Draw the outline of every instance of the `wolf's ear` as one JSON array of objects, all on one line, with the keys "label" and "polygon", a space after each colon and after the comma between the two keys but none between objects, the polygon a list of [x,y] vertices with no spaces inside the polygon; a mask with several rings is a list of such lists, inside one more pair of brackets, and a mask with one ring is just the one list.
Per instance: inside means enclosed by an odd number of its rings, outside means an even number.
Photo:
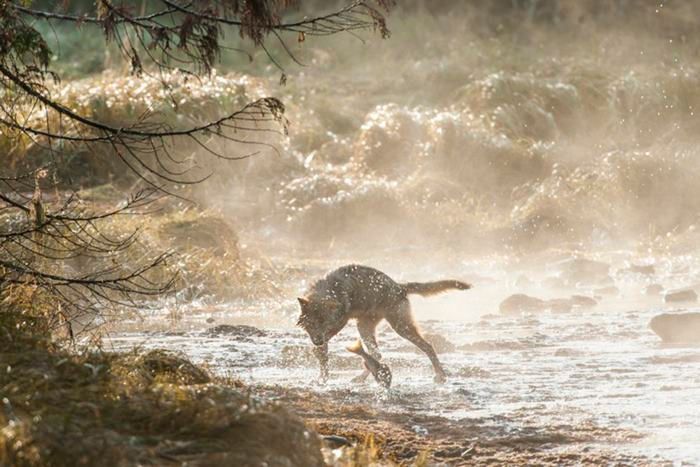
[{"label": "wolf's ear", "polygon": [[301,307],[303,308],[309,305],[310,302],[309,299],[308,299],[304,297],[298,297],[298,301]]}]

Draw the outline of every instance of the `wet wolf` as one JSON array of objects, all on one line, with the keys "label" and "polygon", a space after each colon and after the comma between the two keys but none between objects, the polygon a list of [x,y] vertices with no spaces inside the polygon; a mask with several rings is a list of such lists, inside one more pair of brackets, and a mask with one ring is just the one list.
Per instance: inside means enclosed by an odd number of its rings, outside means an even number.
[{"label": "wet wolf", "polygon": [[[434,369],[436,382],[445,382],[446,375],[432,345],[423,338],[412,316],[408,295],[413,294],[428,296],[451,290],[466,290],[471,288],[470,284],[455,280],[446,280],[422,283],[418,282],[398,283],[377,269],[359,265],[348,265],[335,270],[313,284],[304,297],[297,298],[302,310],[297,324],[307,332],[315,346],[314,351],[319,361],[321,370],[320,379],[325,382],[328,377],[328,341],[339,332],[352,319],[357,320],[357,325],[360,336],[366,347],[369,354],[377,360],[381,359],[376,340],[375,330],[380,321],[385,319],[398,334],[415,345],[428,356]],[[364,381],[369,374],[367,370],[352,381]]]}]

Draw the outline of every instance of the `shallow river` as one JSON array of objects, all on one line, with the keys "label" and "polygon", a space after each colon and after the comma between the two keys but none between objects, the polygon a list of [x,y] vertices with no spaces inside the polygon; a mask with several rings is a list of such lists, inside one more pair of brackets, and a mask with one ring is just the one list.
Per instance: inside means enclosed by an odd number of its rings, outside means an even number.
[{"label": "shallow river", "polygon": [[[172,330],[153,330],[166,319],[155,313],[141,327],[151,331],[126,330],[112,334],[110,344],[119,351],[136,345],[146,348],[166,348],[184,352],[195,361],[206,363],[216,374],[233,375],[251,384],[280,384],[343,395],[348,401],[369,404],[388,411],[425,413],[492,427],[494,437],[516,436],[531,437],[557,445],[563,439],[595,448],[603,447],[631,454],[644,454],[652,459],[694,464],[700,462],[700,347],[664,345],[648,327],[649,319],[664,308],[659,296],[656,304],[629,295],[624,287],[616,299],[603,299],[596,308],[565,313],[544,312],[507,316],[496,313],[498,301],[481,300],[475,295],[452,294],[447,297],[413,300],[416,316],[426,334],[438,334],[447,339],[440,357],[451,376],[445,385],[434,385],[428,359],[417,352],[385,325],[380,325],[378,337],[384,360],[393,368],[394,382],[390,394],[382,394],[374,382],[357,386],[349,381],[360,370],[360,359],[343,349],[357,338],[355,327],[351,324],[331,342],[331,380],[323,387],[316,382],[318,367],[308,352],[309,339],[293,325],[296,311],[293,301],[270,305],[268,312],[260,313],[242,304],[193,311]],[[235,334],[211,334],[206,330],[222,323],[254,325],[263,332],[243,329]],[[498,280],[482,284],[486,295],[496,297],[502,285]],[[639,290],[639,285],[627,281],[628,290]],[[414,426],[417,433],[426,428]]]}]

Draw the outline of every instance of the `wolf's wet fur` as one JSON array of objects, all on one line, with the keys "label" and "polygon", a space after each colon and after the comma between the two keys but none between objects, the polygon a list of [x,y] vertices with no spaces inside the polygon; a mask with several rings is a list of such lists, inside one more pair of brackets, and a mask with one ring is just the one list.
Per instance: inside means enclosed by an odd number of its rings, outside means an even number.
[{"label": "wolf's wet fur", "polygon": [[[429,296],[450,290],[466,290],[471,288],[470,284],[456,280],[398,283],[382,272],[370,267],[358,265],[348,265],[335,270],[313,284],[305,296],[298,299],[301,307],[301,314],[297,324],[306,330],[315,346],[314,350],[321,366],[321,380],[325,381],[328,377],[328,341],[342,330],[350,319],[356,319],[360,337],[367,350],[367,354],[377,361],[381,360],[375,333],[376,327],[384,318],[398,334],[415,345],[428,356],[434,369],[436,382],[445,382],[446,374],[432,345],[423,338],[412,316],[408,295],[413,294]],[[364,381],[370,373],[366,370],[353,381]]]}]

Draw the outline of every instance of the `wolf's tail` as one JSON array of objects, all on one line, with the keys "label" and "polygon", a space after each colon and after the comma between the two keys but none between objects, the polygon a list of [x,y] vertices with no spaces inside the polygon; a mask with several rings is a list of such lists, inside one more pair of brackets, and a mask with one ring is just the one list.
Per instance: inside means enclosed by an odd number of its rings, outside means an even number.
[{"label": "wolf's tail", "polygon": [[426,282],[422,283],[418,282],[410,282],[401,284],[407,294],[416,294],[424,296],[429,296],[441,293],[450,290],[466,290],[471,288],[470,284],[461,281],[453,280],[441,280],[443,281]]},{"label": "wolf's tail", "polygon": [[361,340],[357,340],[356,342],[346,348],[349,351],[356,354],[361,355],[363,354],[364,350],[362,346]]}]

